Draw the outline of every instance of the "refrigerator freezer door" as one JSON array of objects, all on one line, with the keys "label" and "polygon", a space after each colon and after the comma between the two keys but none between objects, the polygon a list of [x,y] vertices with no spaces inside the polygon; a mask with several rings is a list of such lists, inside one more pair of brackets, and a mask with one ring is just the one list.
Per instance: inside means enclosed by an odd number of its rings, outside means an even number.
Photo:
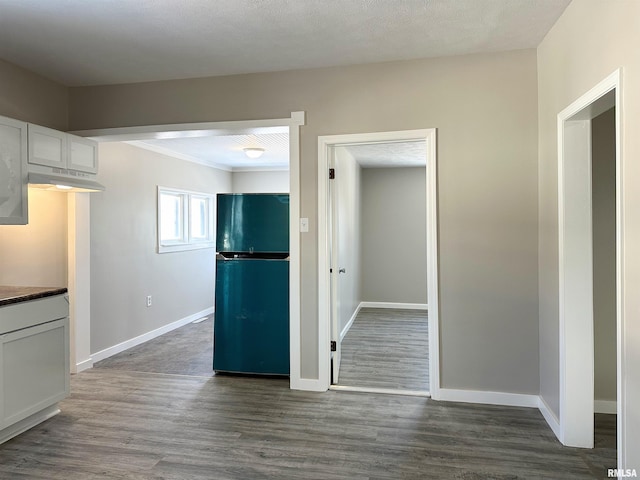
[{"label": "refrigerator freezer door", "polygon": [[262,252],[283,253],[289,251],[289,194],[218,194],[217,200],[216,251],[221,252]]},{"label": "refrigerator freezer door", "polygon": [[240,259],[228,260],[218,259],[215,304],[214,341],[214,354],[213,367],[214,371],[259,374],[289,375],[289,263],[285,260]]}]

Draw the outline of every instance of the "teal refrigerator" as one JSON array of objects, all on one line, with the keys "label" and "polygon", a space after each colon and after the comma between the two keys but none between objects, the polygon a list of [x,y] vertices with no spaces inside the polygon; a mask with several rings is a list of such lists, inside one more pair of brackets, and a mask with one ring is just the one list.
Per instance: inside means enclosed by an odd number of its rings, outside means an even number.
[{"label": "teal refrigerator", "polygon": [[217,199],[216,246],[216,278],[214,324],[214,345],[213,368],[217,372],[265,375],[289,375],[289,194],[218,194]]}]

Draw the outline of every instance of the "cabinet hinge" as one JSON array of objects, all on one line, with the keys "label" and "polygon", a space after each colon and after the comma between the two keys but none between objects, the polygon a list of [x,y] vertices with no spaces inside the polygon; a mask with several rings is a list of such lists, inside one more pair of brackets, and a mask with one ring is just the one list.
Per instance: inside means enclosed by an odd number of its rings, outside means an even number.
[{"label": "cabinet hinge", "polygon": [[329,171],[329,179],[335,179],[335,170],[334,168],[330,168]]}]

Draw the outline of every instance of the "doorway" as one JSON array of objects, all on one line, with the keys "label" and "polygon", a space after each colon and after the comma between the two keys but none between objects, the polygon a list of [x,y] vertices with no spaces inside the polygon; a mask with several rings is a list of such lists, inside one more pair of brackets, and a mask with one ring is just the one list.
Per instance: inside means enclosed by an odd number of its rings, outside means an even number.
[{"label": "doorway", "polygon": [[[400,320],[410,318],[402,313],[414,311],[423,318],[428,335],[428,342],[425,335],[424,361],[421,367],[428,379],[424,388],[414,389],[351,387],[350,390],[380,391],[384,393],[401,393],[428,396],[437,396],[439,381],[437,277],[437,230],[435,129],[423,130],[319,137],[319,218],[318,223],[319,239],[319,307],[320,355],[320,378],[327,389],[339,380],[342,345],[345,334],[353,324],[358,325],[358,317],[364,315],[362,324],[385,317],[387,321],[393,321],[390,316]],[[427,264],[424,287],[427,292],[426,305],[422,299],[419,303],[393,303],[377,302],[370,305],[360,299],[353,301],[353,290],[348,284],[346,301],[350,319],[340,312],[345,310],[343,300],[338,294],[341,283],[348,283],[345,265],[353,269],[354,259],[352,254],[347,255],[346,261],[337,247],[340,243],[338,238],[345,234],[335,227],[337,217],[345,210],[344,203],[353,204],[352,199],[337,198],[336,194],[349,197],[349,189],[335,187],[336,183],[330,180],[330,169],[335,167],[337,149],[373,148],[383,145],[392,150],[395,144],[398,149],[401,145],[413,144],[422,148],[422,162],[427,194],[426,209],[422,210],[426,223],[426,254]],[[400,307],[400,311],[385,310],[378,307]],[[341,171],[352,171],[355,161]],[[428,305],[428,328],[426,324],[426,312],[422,311]],[[362,306],[376,308],[372,312],[367,308],[362,310]],[[348,388],[339,386],[332,389]],[[341,175],[338,171],[334,170],[336,175]],[[358,228],[351,225],[348,229]]]},{"label": "doorway", "polygon": [[611,242],[614,253],[608,264],[615,271],[610,282],[615,284],[615,355],[616,396],[618,464],[624,466],[623,435],[625,411],[622,392],[622,330],[623,317],[621,297],[622,287],[623,227],[621,211],[622,187],[621,181],[620,124],[620,72],[616,71],[558,115],[558,190],[559,280],[560,372],[560,412],[558,436],[562,443],[569,446],[590,448],[594,447],[595,380],[595,363],[596,340],[594,336],[594,312],[601,309],[594,302],[594,268],[600,273],[599,246],[594,247],[594,226],[602,225],[597,210],[602,185],[594,177],[599,175],[594,168],[594,148],[592,137],[594,119],[607,112],[614,117],[615,164],[613,202],[609,216],[615,211],[615,241]]},{"label": "doorway", "polygon": [[[116,142],[157,139],[162,138],[183,138],[213,136],[223,136],[232,134],[245,135],[276,133],[288,133],[285,148],[289,153],[290,167],[288,176],[290,183],[290,222],[289,226],[290,238],[290,297],[289,301],[291,340],[289,348],[291,364],[290,388],[304,388],[300,384],[300,304],[299,285],[300,281],[299,193],[299,158],[300,154],[299,137],[299,127],[304,124],[304,112],[293,112],[290,118],[264,120],[165,125],[138,127],[130,127],[77,132],[84,136],[94,137],[103,142]],[[90,356],[90,362],[97,361],[139,344],[179,326],[174,322],[112,346],[107,343],[106,348],[99,349]],[[88,345],[90,341],[89,328],[86,337],[74,339],[76,343],[82,342]],[[186,317],[177,321],[181,323],[199,319]],[[87,217],[86,230],[90,223]],[[130,302],[137,308],[138,303]],[[89,317],[86,321],[88,326]]]}]

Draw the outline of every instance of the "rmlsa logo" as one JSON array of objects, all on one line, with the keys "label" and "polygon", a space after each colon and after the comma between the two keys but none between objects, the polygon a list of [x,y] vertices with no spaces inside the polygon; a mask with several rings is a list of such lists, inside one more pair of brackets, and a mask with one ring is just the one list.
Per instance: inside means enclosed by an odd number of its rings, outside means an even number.
[{"label": "rmlsa logo", "polygon": [[611,478],[637,478],[637,474],[636,469],[608,469],[608,477]]}]

